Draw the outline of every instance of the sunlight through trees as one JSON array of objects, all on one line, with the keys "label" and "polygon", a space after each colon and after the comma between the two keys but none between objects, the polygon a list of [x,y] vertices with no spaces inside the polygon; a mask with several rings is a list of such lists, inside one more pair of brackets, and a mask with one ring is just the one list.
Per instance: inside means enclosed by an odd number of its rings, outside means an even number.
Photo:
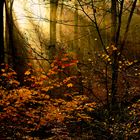
[{"label": "sunlight through trees", "polygon": [[84,140],[99,139],[103,140],[114,139],[139,139],[139,127],[140,123],[139,119],[140,93],[140,33],[140,4],[139,0],[61,0],[1,0],[0,3],[0,139],[33,139],[37,140],[46,139],[60,140],[64,139],[67,140],[71,139],[75,140],[79,139]]}]

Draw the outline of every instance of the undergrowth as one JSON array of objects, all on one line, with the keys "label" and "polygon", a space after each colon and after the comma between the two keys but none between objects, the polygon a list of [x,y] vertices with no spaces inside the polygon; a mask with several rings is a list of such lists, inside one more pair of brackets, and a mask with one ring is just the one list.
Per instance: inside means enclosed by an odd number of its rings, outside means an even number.
[{"label": "undergrowth", "polygon": [[79,78],[77,72],[77,63],[79,62],[66,54],[55,59],[50,66],[50,70],[44,72],[42,69],[34,70],[30,63],[27,70],[24,74],[24,83],[21,85],[17,80],[17,76],[15,71],[6,64],[2,65],[0,80],[1,87],[0,88],[0,139],[34,139],[63,140],[75,139],[73,140],[81,139],[86,140],[84,139],[90,140],[94,139],[101,140],[114,139],[118,140],[139,139],[140,123],[140,116],[139,112],[140,104],[140,100],[124,106],[119,110],[114,110],[115,113],[111,114],[104,104],[103,106],[91,98],[87,94],[79,92],[77,83]]}]

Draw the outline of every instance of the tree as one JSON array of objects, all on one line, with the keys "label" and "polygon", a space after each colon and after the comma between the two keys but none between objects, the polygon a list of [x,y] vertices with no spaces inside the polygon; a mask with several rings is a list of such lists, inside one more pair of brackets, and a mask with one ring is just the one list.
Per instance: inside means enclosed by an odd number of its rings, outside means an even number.
[{"label": "tree", "polygon": [[4,13],[3,15],[4,11],[3,13],[4,9],[4,6],[5,0],[1,0],[0,3],[0,63],[1,65],[4,61],[4,33],[3,35],[4,29],[4,17],[3,19]]},{"label": "tree", "polygon": [[75,0],[74,5],[75,5],[74,18],[74,23],[75,21],[74,26],[75,24],[74,29],[74,44],[76,51],[77,49],[77,54],[79,51],[78,46],[79,48],[78,43],[78,4],[77,0]]},{"label": "tree", "polygon": [[[119,1],[117,0],[106,1],[107,4],[110,8],[107,9],[101,8],[101,1],[97,1],[95,2],[92,0],[88,1],[88,2],[77,0],[80,6],[82,11],[91,22],[96,30],[98,34],[102,47],[108,59],[109,58],[111,61],[111,69],[112,73],[111,78],[111,86],[110,91],[111,89],[111,94],[110,109],[113,110],[117,105],[117,95],[118,91],[119,65],[119,61],[123,60],[122,59],[122,53],[125,48],[125,42],[126,44],[129,29],[130,23],[132,19],[133,14],[136,7],[137,0],[132,1],[131,4],[132,5],[130,9],[125,11],[124,6],[125,8],[125,4],[124,0]],[[108,18],[109,21],[111,21],[111,35],[110,33],[111,39],[110,38],[109,48],[113,50],[110,52],[109,52],[105,43],[104,44],[104,39],[102,35],[101,29],[102,27],[101,26],[100,19],[102,19],[105,17],[98,16],[101,11],[106,11],[106,12],[110,17],[110,19]],[[129,15],[126,17],[128,17],[126,25],[124,30],[126,31],[122,32],[122,20],[124,17],[124,15]],[[84,5],[88,5],[93,11],[92,14],[90,14],[85,10]],[[106,70],[107,71],[108,69],[108,65]],[[102,30],[106,30],[105,28]],[[109,90],[106,91],[109,92]],[[98,9],[98,13],[97,11]]]},{"label": "tree", "polygon": [[[116,96],[118,88],[118,76],[119,62],[121,59],[122,52],[125,46],[125,44],[127,37],[129,29],[130,23],[131,22],[134,11],[134,10],[136,7],[137,0],[134,0],[130,11],[127,23],[123,37],[122,41],[120,46],[119,47],[120,33],[121,29],[122,21],[123,12],[124,0],[122,0],[119,4],[117,0],[112,0],[111,3],[111,7],[112,23],[112,44],[115,49],[114,50],[112,54],[112,80],[111,99],[111,108],[115,106],[113,105],[116,105]],[[119,56],[118,54],[119,52]],[[120,10],[117,10],[118,9]]]},{"label": "tree", "polygon": [[50,55],[50,59],[49,57],[50,60],[54,58],[53,57],[55,54],[56,50],[55,46],[56,48],[56,26],[57,18],[57,14],[58,0],[50,0],[50,43],[49,47],[50,51],[49,49],[50,53],[49,51]]},{"label": "tree", "polygon": [[13,40],[14,33],[14,29],[13,31],[14,27],[13,14],[13,8],[14,0],[9,0],[11,1],[6,1],[5,4],[6,21],[5,25],[6,23],[6,28],[7,32],[6,32],[8,35],[8,40],[5,41],[8,41],[7,45],[9,46],[7,46],[9,49],[11,54],[12,60],[13,61],[9,60],[11,61],[13,65],[16,65],[16,59],[17,61],[16,56],[17,58],[16,53],[16,49],[14,45],[14,38]]}]

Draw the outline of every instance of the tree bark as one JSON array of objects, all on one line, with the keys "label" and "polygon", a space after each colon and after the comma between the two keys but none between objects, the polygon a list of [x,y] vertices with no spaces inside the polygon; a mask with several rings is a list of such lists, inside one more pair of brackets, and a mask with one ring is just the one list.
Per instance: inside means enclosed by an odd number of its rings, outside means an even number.
[{"label": "tree bark", "polygon": [[[111,108],[113,108],[116,103],[116,97],[118,86],[117,87],[118,77],[118,57],[116,49],[114,52],[113,50],[112,57],[112,62],[113,60],[112,65],[112,80],[111,95]],[[111,0],[111,19],[112,23],[111,34],[111,45],[112,45],[117,48],[116,36],[117,26],[117,0]]]},{"label": "tree bark", "polygon": [[8,43],[8,46],[7,47],[9,48],[12,58],[12,60],[8,61],[13,64],[14,67],[16,64],[17,57],[16,59],[17,55],[16,57],[16,49],[14,45],[13,36],[13,27],[14,25],[13,20],[13,16],[12,12],[14,0],[10,0],[8,4],[8,2],[5,2],[6,16],[6,25],[8,36],[8,41],[7,39]]},{"label": "tree bark", "polygon": [[57,14],[58,0],[50,0],[50,38],[49,53],[49,58],[52,62],[53,57],[54,58],[56,51],[56,26],[57,18]]},{"label": "tree bark", "polygon": [[74,44],[76,51],[77,49],[77,54],[79,52],[78,47],[78,4],[77,0],[75,0],[75,5],[74,18],[74,26],[75,24],[74,29]]},{"label": "tree bark", "polygon": [[[111,90],[112,88],[111,99],[111,108],[117,107],[117,98],[116,96],[118,88],[118,76],[119,62],[121,59],[121,55],[124,48],[125,42],[127,38],[128,30],[129,32],[129,27],[133,14],[134,10],[136,6],[137,0],[134,0],[133,5],[132,3],[132,8],[131,8],[129,17],[127,23],[125,31],[120,48],[119,48],[118,44],[120,35],[121,25],[121,21],[122,15],[123,10],[124,0],[121,1],[120,5],[120,9],[121,10],[117,11],[117,2],[119,1],[115,0],[112,0],[111,3],[113,5],[111,5],[112,27],[112,45],[116,48],[117,48],[114,52],[113,50],[112,59],[112,85]],[[119,51],[119,56],[118,54]],[[118,13],[118,17],[117,16]],[[117,20],[118,19],[118,22]]]},{"label": "tree bark", "polygon": [[4,21],[3,18],[4,20],[3,15],[4,17],[3,13],[4,8],[3,10],[4,7],[4,4],[5,0],[0,0],[0,64],[4,63]]}]

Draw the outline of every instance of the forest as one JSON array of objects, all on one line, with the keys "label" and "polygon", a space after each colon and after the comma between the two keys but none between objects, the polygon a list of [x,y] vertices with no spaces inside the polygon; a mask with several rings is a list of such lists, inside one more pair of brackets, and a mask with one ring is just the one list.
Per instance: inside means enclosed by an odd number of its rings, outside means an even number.
[{"label": "forest", "polygon": [[140,23],[140,0],[0,0],[0,140],[140,140]]}]

